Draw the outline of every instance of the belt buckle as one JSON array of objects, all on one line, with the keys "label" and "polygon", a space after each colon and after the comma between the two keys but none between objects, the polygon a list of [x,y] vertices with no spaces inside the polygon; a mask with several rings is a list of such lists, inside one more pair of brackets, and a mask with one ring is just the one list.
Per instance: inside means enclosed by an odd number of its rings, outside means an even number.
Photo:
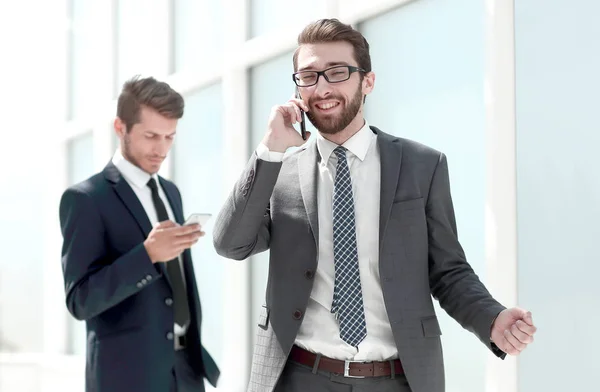
[{"label": "belt buckle", "polygon": [[365,378],[365,376],[354,376],[349,374],[349,368],[351,363],[367,363],[363,361],[344,360],[344,377],[351,378],[357,378],[362,379],[360,378]]},{"label": "belt buckle", "polygon": [[180,336],[176,335],[175,336],[174,342],[175,344],[175,351],[179,351],[185,349],[186,347],[186,339],[185,335]]}]

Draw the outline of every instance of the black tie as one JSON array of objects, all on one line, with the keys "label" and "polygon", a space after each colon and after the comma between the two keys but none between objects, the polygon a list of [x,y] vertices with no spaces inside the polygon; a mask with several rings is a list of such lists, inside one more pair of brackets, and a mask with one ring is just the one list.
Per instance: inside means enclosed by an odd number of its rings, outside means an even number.
[{"label": "black tie", "polygon": [[[172,286],[173,294],[174,317],[177,324],[184,328],[188,326],[190,319],[189,307],[183,279],[183,275],[178,257],[167,262],[166,265],[167,273]],[[161,222],[169,219],[167,211],[163,202],[158,193],[158,187],[155,179],[151,178],[147,184],[150,188],[152,192],[152,200],[157,213],[158,221]]]}]

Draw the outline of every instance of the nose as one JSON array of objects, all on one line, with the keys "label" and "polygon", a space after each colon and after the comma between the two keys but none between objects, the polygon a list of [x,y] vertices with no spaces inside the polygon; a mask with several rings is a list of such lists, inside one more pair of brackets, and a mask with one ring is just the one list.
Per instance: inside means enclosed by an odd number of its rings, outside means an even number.
[{"label": "nose", "polygon": [[327,81],[323,75],[319,75],[322,77],[319,77],[317,83],[314,88],[314,93],[313,93],[316,97],[323,98],[327,97],[332,91],[331,85]]},{"label": "nose", "polygon": [[167,155],[172,143],[173,142],[165,137],[163,138],[162,138],[155,144],[154,149],[154,154],[163,157]]}]

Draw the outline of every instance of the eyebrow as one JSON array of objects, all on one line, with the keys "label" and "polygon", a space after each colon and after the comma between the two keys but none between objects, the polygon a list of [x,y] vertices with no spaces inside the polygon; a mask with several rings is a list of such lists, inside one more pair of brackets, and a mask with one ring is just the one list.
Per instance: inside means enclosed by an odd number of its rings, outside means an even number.
[{"label": "eyebrow", "polygon": [[[160,135],[160,133],[158,133],[152,130],[147,130],[143,132],[148,133],[149,133],[153,135]],[[167,136],[174,136],[177,132],[176,130],[171,133],[166,135]]]},{"label": "eyebrow", "polygon": [[[336,66],[345,65],[350,65],[346,62],[340,61],[336,62],[329,62],[325,64],[325,69]],[[311,65],[309,65],[298,69],[298,72],[309,70],[314,70],[314,67]]]}]

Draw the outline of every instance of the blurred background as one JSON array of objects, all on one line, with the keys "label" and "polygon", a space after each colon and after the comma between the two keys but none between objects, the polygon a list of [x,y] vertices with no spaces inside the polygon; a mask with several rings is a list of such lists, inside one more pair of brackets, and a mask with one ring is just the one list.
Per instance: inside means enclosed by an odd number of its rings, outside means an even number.
[{"label": "blurred background", "polygon": [[[293,93],[292,58],[296,37],[306,23],[322,17],[335,17],[358,28],[370,42],[376,85],[366,104],[366,119],[386,132],[419,141],[447,153],[459,235],[470,263],[495,296],[507,306],[519,305],[530,310],[539,329],[535,343],[517,359],[495,360],[476,339],[440,310],[448,392],[597,391],[600,306],[600,261],[597,244],[600,237],[600,185],[596,153],[600,144],[597,114],[600,87],[599,2],[595,0],[167,0],[0,0],[0,115],[1,165],[0,207],[0,392],[83,391],[86,335],[84,323],[74,320],[66,311],[60,261],[59,199],[65,188],[101,170],[118,147],[112,126],[117,96],[124,81],[137,73],[165,80],[186,97],[186,109],[173,150],[161,174],[177,182],[183,194],[185,214],[202,211],[216,214],[249,156],[262,138],[271,106],[287,101]],[[245,391],[259,309],[264,300],[268,257],[265,253],[243,263],[222,259],[213,252],[210,223],[206,235],[193,249],[203,311],[203,341],[223,371],[217,391]]]}]

